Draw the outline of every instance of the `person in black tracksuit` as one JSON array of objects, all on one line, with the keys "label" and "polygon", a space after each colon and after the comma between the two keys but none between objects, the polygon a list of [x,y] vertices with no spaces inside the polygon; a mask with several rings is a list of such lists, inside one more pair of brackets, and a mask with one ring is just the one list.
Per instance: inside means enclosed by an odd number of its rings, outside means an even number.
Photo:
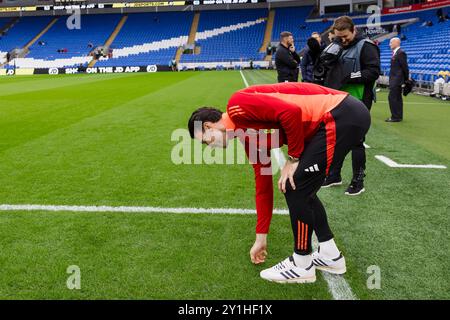
[{"label": "person in black tracksuit", "polygon": [[[344,16],[335,20],[333,27],[334,32],[337,41],[341,43],[343,50],[337,62],[328,72],[325,79],[324,85],[331,88],[348,92],[354,97],[361,101],[370,111],[374,97],[374,90],[375,82],[378,78],[381,72],[380,67],[380,52],[378,46],[368,39],[358,33],[351,18]],[[364,182],[366,166],[366,157],[364,144],[365,138],[363,138],[358,145],[352,149],[352,162],[353,176],[350,184],[345,193],[348,195],[358,195],[365,191],[364,186]],[[324,182],[323,187],[328,187],[342,184],[341,171],[343,162],[336,162],[330,170],[329,175]]]},{"label": "person in black tracksuit", "polygon": [[313,70],[321,51],[321,46],[319,42],[314,38],[312,37],[307,40],[307,46],[304,51],[301,61],[300,66],[302,77],[303,82],[314,82]]},{"label": "person in black tracksuit", "polygon": [[280,43],[277,48],[275,61],[276,67],[278,74],[278,82],[298,82],[300,58],[298,54],[296,53],[292,33],[288,32],[282,32],[280,36]]}]

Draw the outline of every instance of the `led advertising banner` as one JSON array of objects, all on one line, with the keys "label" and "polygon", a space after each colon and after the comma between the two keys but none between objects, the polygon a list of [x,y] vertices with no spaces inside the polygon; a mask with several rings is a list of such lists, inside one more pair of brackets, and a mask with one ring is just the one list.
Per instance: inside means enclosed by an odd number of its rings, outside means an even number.
[{"label": "led advertising banner", "polygon": [[111,3],[89,4],[68,4],[64,4],[64,2],[60,2],[60,4],[55,5],[37,6],[15,7],[0,7],[0,12],[13,12],[36,11],[68,10],[73,9],[78,9],[82,10],[87,9],[122,8],[134,8],[157,7],[173,6],[200,5],[212,5],[231,4],[235,5],[242,4],[254,4],[267,2],[267,0],[190,0],[188,1],[165,1],[143,2],[129,2]]}]

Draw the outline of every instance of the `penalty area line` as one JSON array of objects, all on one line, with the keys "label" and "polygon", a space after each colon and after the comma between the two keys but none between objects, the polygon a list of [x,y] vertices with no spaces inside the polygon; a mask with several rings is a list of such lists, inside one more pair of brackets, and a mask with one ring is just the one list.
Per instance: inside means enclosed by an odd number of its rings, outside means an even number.
[{"label": "penalty area line", "polygon": [[375,155],[375,158],[381,162],[392,168],[410,168],[431,169],[447,169],[447,167],[443,165],[425,164],[421,165],[409,164],[400,164],[389,158],[383,155]]},{"label": "penalty area line", "polygon": [[[0,212],[13,211],[26,211],[31,212],[35,211],[58,212],[78,212],[101,213],[117,213],[138,214],[153,213],[176,214],[218,214],[241,215],[255,215],[257,210],[251,209],[225,208],[176,208],[129,206],[88,206],[66,205],[49,205],[27,204],[0,204]],[[338,300],[353,300],[357,299],[353,293],[349,285],[343,277],[322,272],[323,277],[327,283],[333,299]],[[278,215],[289,215],[288,211],[283,209],[274,209],[273,214]],[[315,241],[315,247],[317,247],[317,241]]]},{"label": "penalty area line", "polygon": [[[221,214],[252,215],[256,214],[256,210],[252,209],[226,208],[196,208],[188,207],[184,208],[176,207],[169,207],[167,208],[163,207],[129,206],[89,206],[67,205],[49,205],[27,204],[0,204],[0,211],[36,211],[59,212],[80,212],[103,213],[161,213],[184,214]],[[274,209],[272,214],[281,215],[287,215],[289,211],[282,209]]]},{"label": "penalty area line", "polygon": [[[328,285],[329,290],[334,300],[359,300],[353,292],[350,286],[343,276],[344,275],[339,275],[333,274],[323,271],[322,270],[322,275]],[[313,247],[318,249],[319,244],[316,236],[314,234],[313,239]]]},{"label": "penalty area line", "polygon": [[249,85],[246,78],[245,77],[242,71],[243,70],[240,70],[240,74],[246,87],[249,87]]}]

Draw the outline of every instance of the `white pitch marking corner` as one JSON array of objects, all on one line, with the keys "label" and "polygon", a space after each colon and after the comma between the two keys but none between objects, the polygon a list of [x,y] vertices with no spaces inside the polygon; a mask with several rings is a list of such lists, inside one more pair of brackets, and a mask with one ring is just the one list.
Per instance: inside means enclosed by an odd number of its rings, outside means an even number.
[{"label": "white pitch marking corner", "polygon": [[447,169],[447,167],[443,165],[425,164],[421,165],[409,164],[400,164],[389,158],[385,156],[381,155],[376,155],[375,158],[390,167],[395,168],[411,168],[432,169]]}]

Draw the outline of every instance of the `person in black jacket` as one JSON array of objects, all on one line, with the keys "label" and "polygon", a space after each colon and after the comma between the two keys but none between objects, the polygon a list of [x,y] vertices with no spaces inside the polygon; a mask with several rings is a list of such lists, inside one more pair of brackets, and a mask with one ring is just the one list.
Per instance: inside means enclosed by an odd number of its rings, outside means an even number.
[{"label": "person in black jacket", "polygon": [[321,46],[317,38],[312,37],[307,40],[307,46],[304,51],[301,61],[300,65],[302,76],[302,82],[313,82],[314,78],[313,74],[313,70],[321,51]]},{"label": "person in black jacket", "polygon": [[[338,62],[328,73],[324,85],[328,87],[348,92],[363,102],[370,111],[374,98],[374,86],[376,81],[381,73],[380,51],[377,45],[371,41],[367,41],[364,35],[355,29],[351,32],[347,30],[336,32],[340,35],[344,34],[344,38],[338,36],[336,41],[340,42],[346,51],[355,46],[360,42],[364,41],[359,57],[360,71],[353,72],[351,63],[353,59],[347,59],[342,54]],[[359,86],[363,87],[363,91],[358,95],[352,90],[354,86]]]},{"label": "person in black jacket", "polygon": [[286,31],[281,33],[280,38],[280,43],[277,49],[276,54],[275,62],[278,75],[278,82],[297,82],[298,80],[299,71],[298,67],[300,62],[300,56],[296,53],[292,33]]},{"label": "person in black jacket", "polygon": [[403,117],[403,110],[402,87],[409,78],[409,71],[406,53],[399,47],[401,42],[399,38],[392,38],[390,41],[390,46],[393,52],[391,60],[391,64],[389,78],[389,94],[388,99],[391,112],[391,117],[385,120],[387,122],[398,122],[402,121]]},{"label": "person in black jacket", "polygon": [[[370,111],[374,97],[374,90],[375,82],[381,73],[380,68],[380,52],[378,46],[372,41],[364,37],[356,28],[351,18],[347,16],[343,16],[336,19],[332,27],[335,37],[334,43],[342,45],[342,50],[336,63],[331,66],[325,77],[324,85],[331,88],[345,91],[362,102]],[[352,149],[352,162],[353,176],[349,186],[344,193],[347,195],[356,196],[365,191],[364,184],[366,165],[366,156],[365,152],[364,139],[362,139],[359,144]],[[335,163],[335,164],[330,170],[329,174],[324,182],[323,187],[330,187],[342,184],[341,171],[343,163]]]}]

